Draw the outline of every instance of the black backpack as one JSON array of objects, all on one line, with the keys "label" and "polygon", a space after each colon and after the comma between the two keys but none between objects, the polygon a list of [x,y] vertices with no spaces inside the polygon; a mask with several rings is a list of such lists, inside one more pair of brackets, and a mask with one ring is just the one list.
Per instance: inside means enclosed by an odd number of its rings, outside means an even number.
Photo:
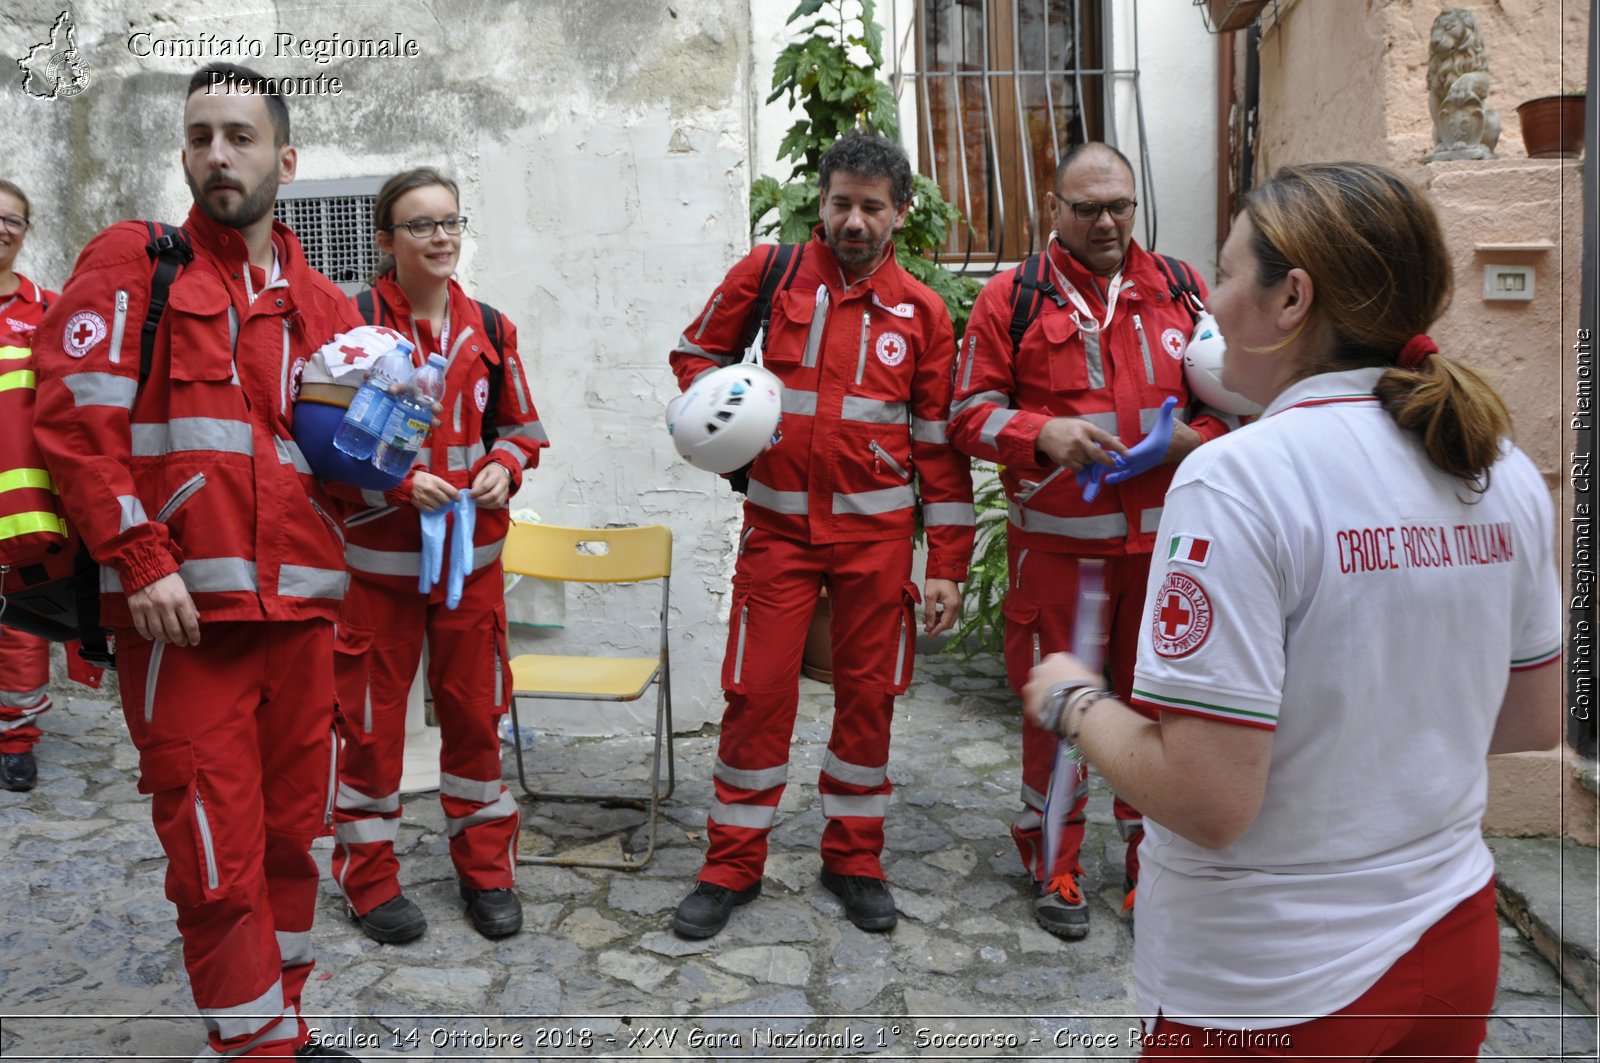
[{"label": "black backpack", "polygon": [[[1013,272],[1012,313],[1009,331],[1014,356],[1019,349],[1024,335],[1041,311],[1044,300],[1048,298],[1058,306],[1066,306],[1066,300],[1050,280],[1050,274],[1044,251],[1028,256]],[[1197,320],[1204,306],[1197,275],[1187,264],[1170,256],[1155,254],[1157,264],[1169,282],[1169,291],[1174,303],[1185,307],[1193,320]]]},{"label": "black backpack", "polygon": [[[504,378],[505,353],[503,344],[505,331],[503,315],[494,307],[482,301],[474,300],[482,317],[486,338],[500,358],[497,370],[490,373],[488,379],[489,387],[481,436],[486,450],[491,449],[499,435],[498,426],[493,423],[492,412],[498,409]],[[359,314],[368,324],[387,326],[383,304],[376,297],[374,290],[369,287],[356,295],[354,299]]]},{"label": "black backpack", "polygon": [[[71,575],[52,577],[44,562],[17,564],[14,569],[22,584],[20,589],[6,588],[2,625],[56,642],[81,641],[80,657],[102,668],[114,664],[103,627],[99,624],[99,568],[80,539]],[[149,305],[140,335],[139,387],[149,378],[156,336],[174,280],[194,256],[188,235],[182,228],[152,221],[145,222],[150,238],[145,248],[153,264]]]}]

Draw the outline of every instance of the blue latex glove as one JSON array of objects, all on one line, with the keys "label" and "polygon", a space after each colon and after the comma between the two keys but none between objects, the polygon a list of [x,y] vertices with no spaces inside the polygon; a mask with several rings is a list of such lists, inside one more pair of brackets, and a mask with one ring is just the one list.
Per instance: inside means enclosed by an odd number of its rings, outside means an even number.
[{"label": "blue latex glove", "polygon": [[1116,468],[1108,471],[1103,479],[1106,484],[1115,484],[1141,474],[1161,464],[1170,446],[1175,424],[1176,397],[1168,397],[1164,402],[1157,420],[1149,435],[1124,455],[1116,456]]},{"label": "blue latex glove", "polygon": [[[1083,488],[1083,498],[1085,502],[1092,502],[1098,495],[1104,476],[1113,469],[1095,462],[1092,462],[1075,473],[1077,481]],[[1121,462],[1121,455],[1113,455],[1114,460]]]},{"label": "blue latex glove", "polygon": [[442,507],[434,511],[420,510],[420,521],[422,541],[422,553],[418,589],[422,593],[428,593],[442,576],[449,507]]},{"label": "blue latex glove", "polygon": [[446,607],[453,610],[459,606],[465,579],[473,570],[474,535],[476,507],[475,499],[466,491],[462,491],[454,504],[450,507],[455,513],[455,526],[452,539],[451,561],[446,594]]}]

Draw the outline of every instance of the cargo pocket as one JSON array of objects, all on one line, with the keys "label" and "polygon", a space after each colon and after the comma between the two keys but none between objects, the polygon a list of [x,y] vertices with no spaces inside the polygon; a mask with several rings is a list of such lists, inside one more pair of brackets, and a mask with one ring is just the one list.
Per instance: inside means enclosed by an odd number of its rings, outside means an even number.
[{"label": "cargo pocket", "polygon": [[165,895],[175,904],[193,907],[217,898],[223,890],[214,837],[190,741],[182,740],[152,746],[140,752],[139,792],[152,796],[152,823],[169,861]]},{"label": "cargo pocket", "polygon": [[1042,657],[1038,620],[1040,609],[1037,603],[1021,599],[1018,594],[1007,594],[1002,604],[1002,613],[1005,619],[1004,654],[1008,677],[1018,686],[1025,682],[1030,672]]},{"label": "cargo pocket", "polygon": [[733,580],[733,599],[730,612],[730,632],[722,669],[721,684],[726,693],[744,693],[749,649],[750,600],[753,581],[751,577],[736,575]]},{"label": "cargo pocket", "polygon": [[495,612],[494,645],[495,659],[494,664],[493,713],[496,717],[510,711],[514,687],[508,651],[507,618],[503,603]]},{"label": "cargo pocket", "polygon": [[345,721],[347,734],[359,730],[362,735],[370,735],[372,728],[369,656],[375,633],[352,608],[351,599],[346,598],[342,613],[335,626],[334,660],[336,689],[338,693],[337,715]]},{"label": "cargo pocket", "polygon": [[220,281],[201,273],[184,283],[177,283],[172,288],[168,310],[171,332],[171,353],[170,374],[173,380],[198,383],[212,383],[232,380],[234,338],[228,315],[230,300]]},{"label": "cargo pocket", "polygon": [[767,340],[762,359],[766,364],[816,364],[823,323],[827,313],[825,297],[821,305],[813,293],[790,289],[778,293],[774,298],[767,327]]},{"label": "cargo pocket", "polygon": [[[1083,343],[1070,343],[1079,330],[1070,313],[1044,314],[1040,321],[1040,330],[1046,343],[1051,389],[1056,392],[1072,392],[1104,386],[1104,372],[1091,374],[1091,360],[1099,363],[1098,351],[1091,357],[1090,350],[1091,344],[1086,337]],[[1100,377],[1101,383],[1094,384],[1091,375]]]},{"label": "cargo pocket", "polygon": [[908,688],[913,674],[917,632],[917,610],[921,602],[921,592],[914,582],[906,581],[902,588],[902,608],[900,612],[898,639],[890,692],[895,695],[903,694]]}]

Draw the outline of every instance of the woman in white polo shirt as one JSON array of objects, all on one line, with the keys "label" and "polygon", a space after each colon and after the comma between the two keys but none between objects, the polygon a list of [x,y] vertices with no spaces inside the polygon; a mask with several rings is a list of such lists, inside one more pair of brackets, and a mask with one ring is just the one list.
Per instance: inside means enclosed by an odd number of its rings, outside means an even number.
[{"label": "woman in white polo shirt", "polygon": [[1211,305],[1228,343],[1223,383],[1266,407],[1259,421],[1200,448],[1183,463],[1168,493],[1159,536],[1167,557],[1151,569],[1133,699],[1161,716],[1154,723],[1097,690],[1103,679],[1066,654],[1043,661],[1027,688],[1028,711],[1075,742],[1115,790],[1145,811],[1149,823],[1139,901],[1134,976],[1147,1057],[1292,1057],[1476,1059],[1499,967],[1491,856],[1480,835],[1488,754],[1551,747],[1561,739],[1560,612],[1551,499],[1538,470],[1508,439],[1511,427],[1502,401],[1477,374],[1440,354],[1426,334],[1451,295],[1451,262],[1433,209],[1412,184],[1377,165],[1332,164],[1286,168],[1250,196],[1223,248]]}]

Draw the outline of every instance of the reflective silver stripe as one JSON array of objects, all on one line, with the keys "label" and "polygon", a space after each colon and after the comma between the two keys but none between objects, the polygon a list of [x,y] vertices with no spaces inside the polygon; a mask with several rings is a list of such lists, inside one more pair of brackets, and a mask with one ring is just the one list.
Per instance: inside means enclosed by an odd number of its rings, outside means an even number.
[{"label": "reflective silver stripe", "polygon": [[454,404],[452,411],[452,430],[459,433],[462,429],[462,396],[458,395]]},{"label": "reflective silver stripe", "polygon": [[30,725],[34,718],[51,707],[51,703],[47,702],[42,705],[22,711],[18,718],[10,720],[0,720],[0,734],[8,731]]},{"label": "reflective silver stripe", "polygon": [[129,300],[128,291],[121,289],[115,291],[113,323],[110,334],[109,362],[120,363],[120,352],[124,336]]},{"label": "reflective silver stripe", "polygon": [[282,983],[280,979],[273,983],[264,994],[249,1002],[225,1008],[198,1008],[199,1013],[208,1029],[222,1040],[248,1035],[255,1032],[272,1019],[283,1014],[284,1006]]},{"label": "reflective silver stripe", "polygon": [[741,804],[729,804],[718,801],[713,801],[708,813],[708,821],[725,826],[757,830],[770,830],[775,823],[777,810],[776,806]]},{"label": "reflective silver stripe", "polygon": [[[420,572],[421,552],[391,551],[376,550],[351,543],[346,545],[345,556],[348,567],[371,574],[400,576],[415,576]],[[477,570],[498,558],[503,549],[504,539],[478,546],[473,550],[473,571]]]},{"label": "reflective silver stripe", "polygon": [[945,526],[976,526],[976,507],[971,503],[931,503],[923,502],[922,507],[924,525],[928,527]]},{"label": "reflective silver stripe", "polygon": [[431,447],[421,447],[413,458],[413,465],[425,468],[431,467],[432,463],[432,452]]},{"label": "reflective silver stripe", "polygon": [[1140,519],[1140,527],[1142,533],[1153,533],[1158,530],[1164,507],[1152,507],[1141,510]]},{"label": "reflective silver stripe", "polygon": [[809,509],[808,496],[807,491],[778,491],[758,481],[751,479],[747,499],[753,504],[777,513],[795,515],[806,515]]},{"label": "reflective silver stripe", "polygon": [[741,769],[730,766],[718,756],[715,761],[712,774],[713,778],[738,788],[759,791],[768,789],[786,784],[789,766],[787,762],[773,767],[762,769]]},{"label": "reflective silver stripe", "polygon": [[950,412],[952,418],[975,406],[986,403],[995,404],[1003,407],[1008,405],[1008,396],[998,391],[989,390],[970,394],[956,402],[952,406]]},{"label": "reflective silver stripe", "polygon": [[1104,368],[1100,343],[1098,335],[1083,333],[1086,363],[1088,368],[1089,388],[1094,389],[1102,389],[1105,385]]},{"label": "reflective silver stripe", "polygon": [[118,495],[117,500],[120,510],[120,521],[119,532],[125,531],[137,524],[147,523],[148,519],[140,499],[135,496],[124,496]]},{"label": "reflective silver stripe", "polygon": [[998,434],[1022,411],[1008,408],[995,408],[985,420],[980,430],[980,441],[989,446],[997,446]]},{"label": "reflective silver stripe", "polygon": [[381,500],[381,493],[364,491],[363,495],[377,495],[379,500],[376,504],[377,508],[366,510],[348,519],[345,523],[346,528],[352,528],[379,519],[396,511],[396,507],[384,504]]},{"label": "reflective silver stripe", "polygon": [[464,817],[456,818],[446,817],[447,836],[453,838],[459,835],[471,827],[479,824],[516,816],[518,806],[509,791],[503,790],[494,802],[487,804]]},{"label": "reflective silver stripe", "polygon": [[230,419],[192,417],[175,419],[164,423],[135,423],[131,425],[132,455],[154,457],[183,451],[209,451],[253,455],[251,425]]},{"label": "reflective silver stripe", "polygon": [[948,440],[947,434],[948,422],[943,420],[935,421],[925,420],[921,418],[912,417],[912,437],[914,441],[937,444],[946,444]]},{"label": "reflective silver stripe", "polygon": [[[144,695],[144,715],[146,724],[152,722],[157,681],[165,650],[168,644],[164,642],[156,642],[153,646],[147,670]],[[102,569],[102,576],[110,569]]]},{"label": "reflective silver stripe", "polygon": [[108,373],[83,372],[65,375],[60,379],[74,396],[74,405],[78,407],[95,406],[106,406],[130,410],[135,400],[138,384],[135,379]]},{"label": "reflective silver stripe", "polygon": [[[184,561],[178,569],[190,593],[206,592],[259,591],[254,563],[241,558],[211,558]],[[102,567],[101,590],[110,593],[120,593],[122,589],[119,576],[114,569]]]},{"label": "reflective silver stripe", "polygon": [[1099,412],[1097,413],[1081,413],[1068,415],[1078,419],[1086,421],[1111,434],[1117,434],[1117,414],[1113,412]]},{"label": "reflective silver stripe", "polygon": [[1021,800],[1031,809],[1042,809],[1046,801],[1045,794],[1024,784],[1021,787]]},{"label": "reflective silver stripe", "polygon": [[541,443],[548,443],[548,434],[540,421],[534,421],[522,424],[503,425],[497,427],[497,440],[501,442],[519,438],[526,439]]},{"label": "reflective silver stripe", "polygon": [[311,936],[309,931],[295,932],[275,931],[282,967],[300,966],[312,962]]},{"label": "reflective silver stripe", "polygon": [[783,414],[815,416],[817,407],[817,392],[784,387],[781,398]]},{"label": "reflective silver stripe", "polygon": [[836,492],[833,497],[832,512],[837,514],[878,515],[893,512],[913,506],[916,501],[915,491],[909,484],[895,487],[863,492],[847,493]]},{"label": "reflective silver stripe", "polygon": [[389,508],[385,496],[384,492],[366,489],[362,489],[360,493],[361,498],[369,507],[380,508]]},{"label": "reflective silver stripe", "polygon": [[0,707],[20,709],[32,713],[43,711],[50,703],[47,696],[48,684],[24,691],[0,690]]},{"label": "reflective silver stripe", "polygon": [[247,1042],[224,1053],[218,1053],[208,1045],[196,1058],[197,1060],[231,1059],[240,1057],[264,1041],[288,1040],[298,1036],[299,1018],[291,1009],[282,1013],[282,1017]]},{"label": "reflective silver stripe", "polygon": [[887,810],[889,798],[889,794],[855,795],[848,795],[821,793],[822,814],[827,818],[883,818]]},{"label": "reflective silver stripe", "polygon": [[488,544],[475,547],[473,554],[473,572],[497,559],[503,551],[504,539],[500,539]]},{"label": "reflective silver stripe", "polygon": [[691,384],[697,382],[704,377],[709,374],[716,371],[714,367],[707,367],[706,369],[702,370],[691,379]]},{"label": "reflective silver stripe", "polygon": [[684,354],[702,358],[715,362],[720,366],[732,365],[742,360],[742,354],[714,354],[702,348],[686,336],[682,336],[672,353]]},{"label": "reflective silver stripe", "polygon": [[531,405],[520,370],[520,364],[517,359],[507,355],[502,362],[502,372],[510,378],[514,392],[517,398],[519,413],[525,416],[531,411]]},{"label": "reflective silver stripe", "polygon": [[696,331],[694,339],[698,340],[708,326],[724,296],[719,289],[714,295]]},{"label": "reflective silver stripe", "polygon": [[873,787],[882,785],[886,780],[887,763],[875,767],[854,764],[841,759],[831,750],[827,751],[820,771],[843,783],[863,787]]},{"label": "reflective silver stripe", "polygon": [[818,285],[814,315],[807,337],[802,363],[802,367],[813,367],[817,366],[821,340],[830,305],[830,294],[825,285]]},{"label": "reflective silver stripe", "polygon": [[1119,819],[1115,821],[1117,826],[1120,838],[1124,841],[1128,840],[1145,826],[1142,818],[1137,819],[1123,820]]},{"label": "reflective silver stripe", "polygon": [[280,464],[292,464],[297,472],[303,475],[311,475],[312,471],[307,460],[295,441],[274,437],[274,444]]},{"label": "reflective silver stripe", "polygon": [[336,823],[335,835],[338,842],[348,845],[366,844],[386,842],[392,844],[396,838],[401,820],[396,818],[369,818]]},{"label": "reflective silver stripe", "polygon": [[439,788],[441,795],[483,803],[494,801],[504,789],[502,781],[498,778],[490,780],[474,780],[441,772]]},{"label": "reflective silver stripe", "polygon": [[157,523],[163,523],[194,494],[206,483],[204,473],[196,473],[177,488],[157,512],[155,519]]},{"label": "reflective silver stripe", "polygon": [[1126,536],[1129,525],[1124,515],[1117,513],[1077,518],[1058,517],[1008,503],[1008,517],[1011,523],[1021,529],[1031,532],[1086,539],[1096,539]]},{"label": "reflective silver stripe", "polygon": [[284,565],[280,567],[277,592],[280,596],[307,599],[319,598],[338,599],[343,597],[346,591],[349,577],[345,570],[326,569],[294,565]]},{"label": "reflective silver stripe", "polygon": [[908,416],[907,405],[903,402],[887,402],[862,396],[846,395],[843,400],[841,412],[841,420],[877,424],[905,424]]},{"label": "reflective silver stripe", "polygon": [[[1160,416],[1162,410],[1158,407],[1153,408],[1141,408],[1140,413],[1140,427],[1143,432],[1148,433],[1155,425]],[[1175,421],[1187,423],[1187,419],[1181,410],[1176,411]]]},{"label": "reflective silver stripe", "polygon": [[448,471],[468,471],[480,459],[484,457],[486,453],[484,445],[480,439],[468,445],[462,446],[451,446],[447,448],[446,462]]},{"label": "reflective silver stripe", "polygon": [[520,467],[525,459],[525,451],[514,443],[501,438],[490,449],[489,453],[503,453]]}]

